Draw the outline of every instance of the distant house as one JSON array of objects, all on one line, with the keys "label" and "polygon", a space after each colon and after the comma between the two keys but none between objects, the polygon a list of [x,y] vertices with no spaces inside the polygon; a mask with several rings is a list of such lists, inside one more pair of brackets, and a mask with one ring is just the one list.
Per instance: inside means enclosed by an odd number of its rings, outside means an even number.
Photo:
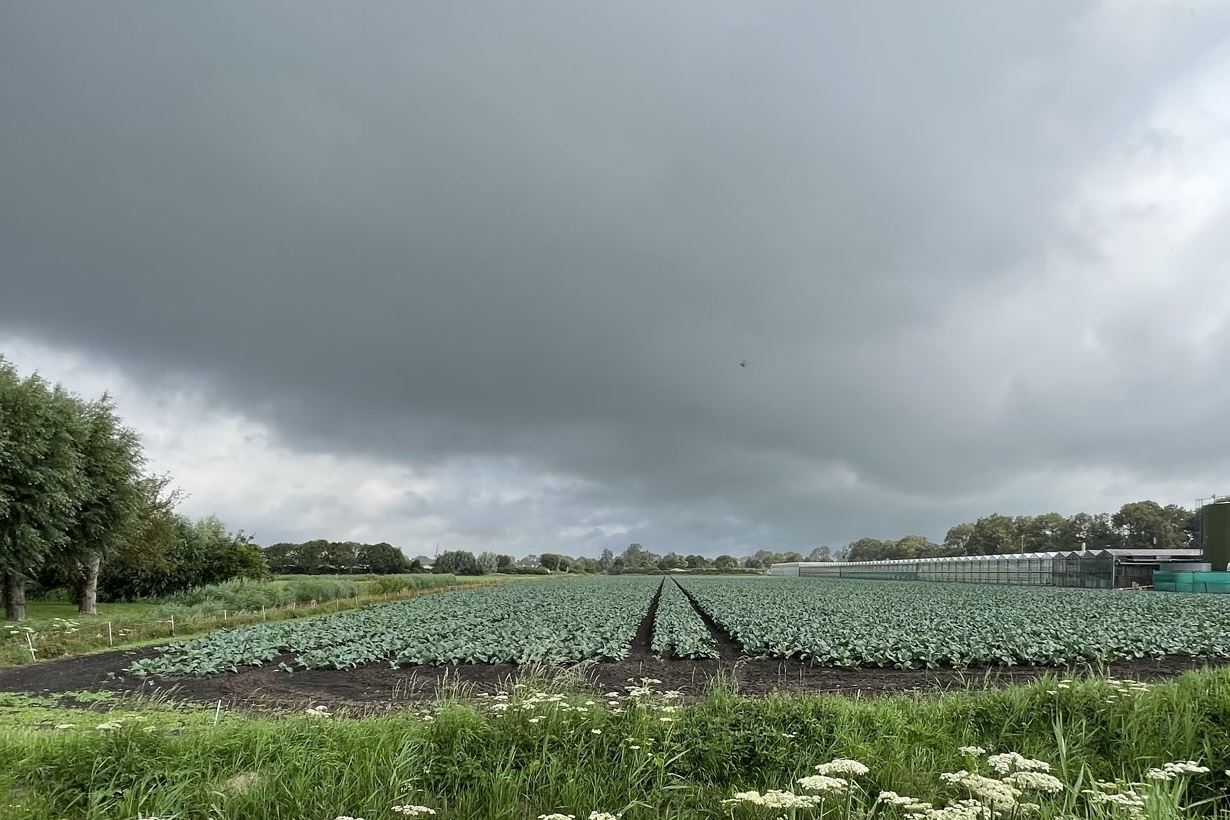
[{"label": "distant house", "polygon": [[419,556],[413,560],[417,561],[422,568],[429,571],[434,567],[434,558],[423,556]]}]

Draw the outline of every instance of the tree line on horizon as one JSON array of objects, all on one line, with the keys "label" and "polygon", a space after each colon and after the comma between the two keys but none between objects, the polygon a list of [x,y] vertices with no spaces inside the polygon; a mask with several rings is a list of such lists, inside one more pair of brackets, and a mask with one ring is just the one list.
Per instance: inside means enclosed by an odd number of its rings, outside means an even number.
[{"label": "tree line on horizon", "polygon": [[994,514],[950,527],[942,544],[920,535],[908,535],[894,541],[863,537],[835,550],[825,544],[807,552],[760,549],[742,558],[724,554],[712,559],[701,554],[655,553],[635,542],[617,555],[608,547],[599,558],[573,557],[555,553],[531,554],[519,559],[488,553],[490,566],[468,551],[449,551],[446,565],[470,568],[472,558],[480,567],[473,574],[498,571],[506,571],[510,568],[540,568],[554,572],[604,573],[613,574],[681,570],[695,571],[716,570],[721,571],[765,569],[775,563],[890,560],[1101,549],[1184,549],[1199,542],[1199,514],[1174,504],[1164,506],[1150,500],[1126,503],[1115,513],[1077,513],[1068,517],[1055,512],[1032,516],[1009,516]]},{"label": "tree line on horizon", "polygon": [[1198,513],[1173,504],[1163,506],[1151,500],[1126,503],[1115,513],[1078,513],[1068,516],[1052,512],[1034,516],[1009,516],[994,514],[953,526],[947,532],[943,543],[935,543],[920,535],[909,535],[897,540],[862,538],[850,543],[843,552],[844,560],[861,561],[1047,552],[1087,549],[1184,549],[1198,543],[1199,519]]}]

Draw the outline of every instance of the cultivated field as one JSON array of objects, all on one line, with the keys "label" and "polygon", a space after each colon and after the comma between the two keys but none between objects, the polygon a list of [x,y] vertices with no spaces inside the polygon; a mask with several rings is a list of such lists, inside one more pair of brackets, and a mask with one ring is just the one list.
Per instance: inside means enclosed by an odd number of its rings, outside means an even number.
[{"label": "cultivated field", "polygon": [[[0,818],[258,818],[263,817],[388,820],[411,815],[454,820],[802,820],[993,820],[997,818],[1158,820],[1226,815],[1230,759],[1230,669],[1209,669],[1152,685],[1128,678],[1164,677],[1226,656],[1218,637],[1226,606],[1213,596],[792,579],[624,577],[534,582],[445,592],[315,617],[227,629],[166,646],[51,660],[0,672]],[[1091,667],[1105,660],[1116,675],[1071,675],[1056,666]],[[838,689],[887,694],[873,699],[816,695]],[[1037,678],[1026,685],[982,686],[989,674],[1001,683]],[[913,691],[936,686],[977,690],[935,694]]]},{"label": "cultivated field", "polygon": [[292,621],[225,629],[165,646],[91,655],[0,672],[0,691],[56,692],[88,685],[111,691],[174,691],[183,698],[281,703],[310,701],[381,703],[429,697],[457,685],[491,693],[526,670],[578,668],[595,689],[608,689],[646,676],[698,698],[718,676],[750,695],[774,691],[847,691],[886,692],[1031,680],[1050,668],[1113,669],[1117,674],[1154,679],[1230,658],[1230,602],[1217,596],[897,582],[772,578],[623,576],[561,581],[533,581],[435,594]]},{"label": "cultivated field", "polygon": [[156,657],[135,662],[128,671],[145,676],[210,674],[279,660],[282,669],[348,669],[378,661],[393,666],[469,663],[556,663],[626,659],[639,627],[654,606],[651,648],[660,658],[718,658],[718,640],[701,617],[702,611],[750,658],[802,659],[816,665],[848,667],[965,667],[994,664],[1065,664],[1179,656],[1220,658],[1230,656],[1230,601],[1210,596],[974,585],[766,578],[665,578],[632,576],[594,579],[564,584],[524,584],[420,598],[322,618],[220,632],[179,645]]},{"label": "cultivated field", "polygon": [[750,655],[760,657],[797,657],[823,666],[964,667],[997,664],[1065,664],[1084,661],[1109,661],[1171,656],[1223,658],[1230,656],[1230,596],[940,583],[771,578],[739,579],[688,578],[680,581],[702,607]]}]

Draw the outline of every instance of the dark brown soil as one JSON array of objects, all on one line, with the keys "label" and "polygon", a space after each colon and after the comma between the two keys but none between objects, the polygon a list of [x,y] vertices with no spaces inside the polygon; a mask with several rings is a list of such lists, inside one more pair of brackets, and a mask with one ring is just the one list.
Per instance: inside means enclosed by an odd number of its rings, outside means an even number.
[{"label": "dark brown soil", "polygon": [[[126,675],[122,670],[135,659],[152,655],[157,650],[147,649],[101,653],[0,670],[0,691],[52,695],[83,691],[107,691],[125,694],[140,693],[189,701],[227,704],[256,709],[293,708],[322,703],[376,710],[435,697],[437,693],[459,686],[462,692],[491,693],[507,688],[523,671],[512,664],[394,667],[374,663],[351,670],[278,671],[278,662],[212,677],[144,680]],[[845,669],[813,666],[800,662],[741,658],[703,661],[661,660],[650,654],[647,636],[640,634],[628,658],[622,661],[584,664],[570,668],[587,680],[597,693],[621,689],[645,676],[662,682],[654,688],[680,689],[690,697],[702,696],[719,672],[745,695],[757,696],[772,692],[814,692],[873,695],[918,691],[979,688],[1032,680],[1055,668],[1026,666],[956,670]],[[1230,665],[1230,661],[1173,657],[1113,664],[1108,670],[1115,676],[1145,680],[1167,678],[1195,668]]]}]

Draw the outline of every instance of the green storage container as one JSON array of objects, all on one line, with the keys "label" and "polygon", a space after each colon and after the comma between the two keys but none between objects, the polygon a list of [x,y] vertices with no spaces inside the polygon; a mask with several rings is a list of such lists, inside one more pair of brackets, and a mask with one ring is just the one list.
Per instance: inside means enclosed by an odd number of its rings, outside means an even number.
[{"label": "green storage container", "polygon": [[1230,560],[1230,501],[1221,501],[1203,506],[1200,511],[1201,545],[1204,555],[1204,560],[1211,563],[1213,571],[1225,571]]},{"label": "green storage container", "polygon": [[1153,588],[1157,591],[1206,593],[1221,594],[1230,594],[1230,573],[1222,572],[1186,572],[1156,571],[1153,577]]},{"label": "green storage container", "polygon": [[1230,594],[1230,573],[1222,572],[1202,572],[1193,574],[1193,589],[1197,592],[1220,594]]}]

